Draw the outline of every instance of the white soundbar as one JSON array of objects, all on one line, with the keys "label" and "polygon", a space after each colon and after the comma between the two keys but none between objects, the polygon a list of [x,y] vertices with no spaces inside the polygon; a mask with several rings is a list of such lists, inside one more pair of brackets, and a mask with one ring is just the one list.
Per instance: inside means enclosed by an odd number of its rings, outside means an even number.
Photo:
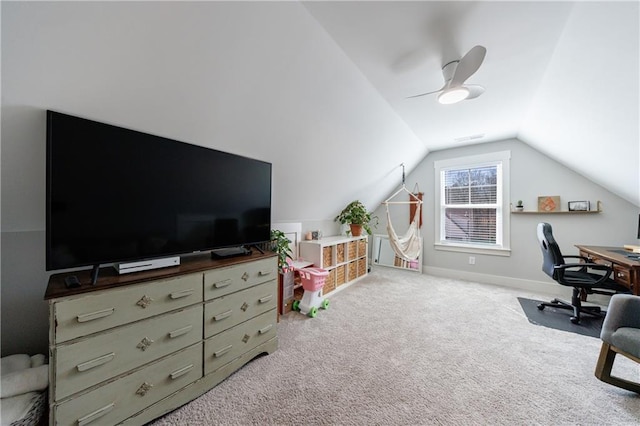
[{"label": "white soundbar", "polygon": [[164,258],[133,262],[114,264],[114,267],[119,274],[123,274],[153,269],[175,266],[180,266],[180,256]]}]

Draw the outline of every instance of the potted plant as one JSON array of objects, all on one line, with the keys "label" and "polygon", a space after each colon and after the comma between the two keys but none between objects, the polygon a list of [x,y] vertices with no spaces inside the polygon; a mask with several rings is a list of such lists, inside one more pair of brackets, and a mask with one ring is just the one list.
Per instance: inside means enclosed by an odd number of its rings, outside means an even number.
[{"label": "potted plant", "polygon": [[293,260],[291,250],[289,245],[291,242],[282,231],[273,229],[271,232],[271,238],[272,250],[277,253],[278,257],[278,268],[279,272],[284,273],[288,266],[287,259]]},{"label": "potted plant", "polygon": [[523,211],[524,207],[523,205],[523,201],[522,200],[518,200],[516,206],[516,211]]},{"label": "potted plant", "polygon": [[373,234],[369,223],[373,223],[377,227],[377,217],[373,217],[372,215],[360,201],[356,200],[348,204],[334,220],[343,224],[350,224],[350,233],[354,236],[360,236],[363,228],[369,235]]}]

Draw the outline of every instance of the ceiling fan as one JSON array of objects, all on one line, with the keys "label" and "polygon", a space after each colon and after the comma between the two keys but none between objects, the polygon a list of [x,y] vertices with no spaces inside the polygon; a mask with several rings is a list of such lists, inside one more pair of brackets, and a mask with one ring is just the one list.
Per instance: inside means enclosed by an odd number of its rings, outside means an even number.
[{"label": "ceiling fan", "polygon": [[442,70],[445,82],[443,87],[438,90],[412,96],[407,98],[414,98],[432,94],[439,93],[438,97],[438,101],[443,104],[452,104],[464,100],[472,99],[481,95],[486,90],[483,86],[472,84],[465,84],[463,83],[478,70],[484,59],[486,54],[486,48],[477,44],[459,60],[449,62],[442,67]]}]

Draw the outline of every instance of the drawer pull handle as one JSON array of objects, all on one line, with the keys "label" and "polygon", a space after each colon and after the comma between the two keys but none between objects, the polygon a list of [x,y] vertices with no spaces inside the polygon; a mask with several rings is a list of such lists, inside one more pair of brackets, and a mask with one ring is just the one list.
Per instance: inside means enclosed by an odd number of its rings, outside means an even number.
[{"label": "drawer pull handle", "polygon": [[77,420],[79,426],[83,426],[88,424],[93,421],[105,415],[113,409],[116,404],[112,403],[97,410]]},{"label": "drawer pull handle", "polygon": [[241,279],[245,281],[246,282],[250,277],[250,275],[246,272],[245,271],[241,277]]},{"label": "drawer pull handle", "polygon": [[186,366],[175,371],[170,374],[170,378],[172,379],[176,379],[184,375],[193,369],[194,365],[190,364],[191,365]]},{"label": "drawer pull handle", "polygon": [[173,299],[177,299],[190,296],[191,295],[195,292],[194,291],[193,289],[187,289],[189,290],[185,290],[173,293],[170,294],[170,298]]},{"label": "drawer pull handle", "polygon": [[271,269],[267,270],[260,270],[259,273],[260,276],[266,276],[272,274],[273,270]]},{"label": "drawer pull handle", "polygon": [[261,298],[259,300],[260,303],[266,303],[272,300],[273,296],[274,295],[269,295]]},{"label": "drawer pull handle", "polygon": [[228,345],[227,347],[223,348],[218,351],[214,352],[213,356],[217,358],[223,355],[231,349],[232,349],[232,345]]},{"label": "drawer pull handle", "polygon": [[146,295],[144,295],[141,299],[136,302],[136,304],[144,309],[154,301],[155,300]]},{"label": "drawer pull handle", "polygon": [[274,324],[269,324],[268,326],[264,327],[263,328],[259,330],[259,334],[265,334],[272,329],[273,325]]},{"label": "drawer pull handle", "polygon": [[231,315],[233,311],[231,310],[229,310],[227,311],[214,316],[213,319],[215,321],[219,321],[228,317],[231,316]]},{"label": "drawer pull handle", "polygon": [[225,280],[213,283],[213,287],[216,288],[220,288],[225,287],[233,283],[231,279],[227,279]]},{"label": "drawer pull handle", "polygon": [[143,382],[143,384],[137,389],[136,394],[141,396],[145,396],[147,392],[153,388],[153,384],[147,383],[148,382]]},{"label": "drawer pull handle", "polygon": [[77,315],[77,321],[81,323],[90,321],[105,317],[113,314],[115,310],[115,308],[110,308],[90,313]]},{"label": "drawer pull handle", "polygon": [[141,351],[145,351],[150,345],[154,343],[154,341],[146,337],[144,337],[136,346],[137,348],[143,350]]},{"label": "drawer pull handle", "polygon": [[82,372],[90,369],[104,364],[114,359],[116,353],[110,353],[105,355],[104,355],[94,359],[77,365],[77,371]]},{"label": "drawer pull handle", "polygon": [[169,332],[169,336],[170,338],[174,338],[185,334],[192,330],[193,326],[194,325],[189,325],[182,328]]}]

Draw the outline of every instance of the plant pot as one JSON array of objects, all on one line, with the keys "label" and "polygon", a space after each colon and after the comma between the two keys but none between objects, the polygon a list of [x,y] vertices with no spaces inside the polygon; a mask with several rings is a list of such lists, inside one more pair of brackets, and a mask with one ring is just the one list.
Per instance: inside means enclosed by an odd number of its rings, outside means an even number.
[{"label": "plant pot", "polygon": [[360,236],[362,233],[362,225],[358,224],[349,224],[352,236]]}]

